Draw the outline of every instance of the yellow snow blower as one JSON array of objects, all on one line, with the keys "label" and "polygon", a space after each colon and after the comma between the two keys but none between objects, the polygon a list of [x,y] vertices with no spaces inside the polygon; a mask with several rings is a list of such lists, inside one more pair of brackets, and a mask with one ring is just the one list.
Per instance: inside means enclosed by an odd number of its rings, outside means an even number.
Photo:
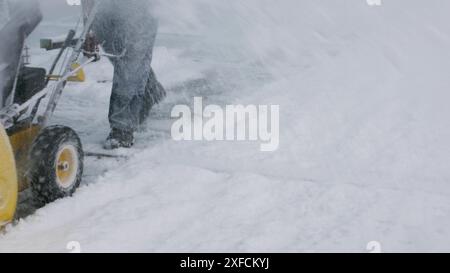
[{"label": "yellow snow blower", "polygon": [[[40,12],[18,16],[26,20],[22,23],[18,22],[17,18],[0,27],[0,228],[11,221],[14,217],[19,193],[27,189],[31,190],[35,207],[41,207],[60,198],[72,195],[80,184],[83,171],[83,152],[81,142],[75,131],[65,126],[48,125],[62,92],[68,81],[80,82],[84,80],[83,67],[93,61],[95,57],[90,58],[81,65],[79,63],[82,58],[83,46],[94,19],[95,9],[92,14],[88,19],[78,36],[75,30],[70,30],[66,38],[59,42],[54,42],[47,39],[41,42],[41,47],[47,50],[60,50],[48,72],[43,68],[30,67],[27,63],[27,53],[24,46],[25,38],[31,33],[41,20]],[[30,6],[22,11],[31,12]],[[55,75],[55,70],[61,71],[60,75]]]},{"label": "yellow snow blower", "polygon": [[13,219],[16,207],[18,191],[18,186],[16,168],[14,156],[12,148],[9,142],[9,139],[2,125],[0,123],[0,226],[4,225]]}]

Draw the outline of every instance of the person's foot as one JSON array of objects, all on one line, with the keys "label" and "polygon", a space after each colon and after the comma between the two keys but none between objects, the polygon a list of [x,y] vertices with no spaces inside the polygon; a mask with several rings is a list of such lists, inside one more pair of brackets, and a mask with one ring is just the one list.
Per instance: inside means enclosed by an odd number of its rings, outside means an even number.
[{"label": "person's foot", "polygon": [[134,144],[134,133],[131,131],[122,130],[118,129],[112,129],[109,135],[104,144],[104,148],[108,150],[111,150],[121,148],[131,148]]}]

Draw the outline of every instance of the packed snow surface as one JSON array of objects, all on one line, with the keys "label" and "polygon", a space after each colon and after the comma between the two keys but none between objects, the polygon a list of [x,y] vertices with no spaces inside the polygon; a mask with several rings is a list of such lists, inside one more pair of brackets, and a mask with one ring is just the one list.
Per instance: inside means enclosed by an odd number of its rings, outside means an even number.
[{"label": "packed snow surface", "polygon": [[[153,62],[158,77],[168,90],[169,95],[165,102],[154,109],[147,131],[137,133],[137,148],[119,152],[131,157],[127,160],[87,158],[83,185],[73,197],[60,200],[34,212],[27,213],[0,238],[0,252],[19,251],[66,252],[68,242],[77,241],[85,252],[152,251],[243,251],[248,252],[347,251],[364,252],[369,242],[378,241],[383,251],[450,251],[450,91],[450,2],[446,0],[408,0],[382,1],[382,6],[369,6],[365,0],[227,0],[175,0],[159,2],[155,10],[162,21]],[[280,148],[274,152],[261,153],[257,142],[174,142],[170,136],[170,111],[175,104],[193,104],[193,96],[203,96],[206,104],[280,104]],[[98,149],[108,132],[107,114],[112,72],[112,66],[105,60],[87,67],[88,82],[81,84],[70,84],[59,106],[53,122],[71,126],[80,132],[86,151]],[[77,10],[74,15],[47,19],[35,35],[58,36],[74,24]],[[33,48],[34,63],[48,66],[51,59],[49,54]]]}]

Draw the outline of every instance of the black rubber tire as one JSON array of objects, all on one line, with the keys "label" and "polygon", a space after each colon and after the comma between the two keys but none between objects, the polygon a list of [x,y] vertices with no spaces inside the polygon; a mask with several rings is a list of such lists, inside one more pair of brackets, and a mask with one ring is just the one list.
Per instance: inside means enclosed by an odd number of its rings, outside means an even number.
[{"label": "black rubber tire", "polygon": [[[81,183],[83,172],[83,162],[84,156],[81,142],[75,131],[68,127],[62,126],[52,126],[42,130],[34,142],[30,154],[30,161],[29,180],[31,184],[31,189],[33,194],[34,204],[38,208],[62,198],[69,197],[74,193]],[[78,161],[76,173],[76,177],[72,181],[68,187],[63,187],[58,183],[57,172],[57,157],[63,147],[67,147],[69,145],[75,149]]]}]

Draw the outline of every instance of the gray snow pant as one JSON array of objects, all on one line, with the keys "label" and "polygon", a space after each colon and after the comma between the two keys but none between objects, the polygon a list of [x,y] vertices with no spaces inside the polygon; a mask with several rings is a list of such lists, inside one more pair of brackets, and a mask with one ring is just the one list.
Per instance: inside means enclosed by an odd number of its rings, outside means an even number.
[{"label": "gray snow pant", "polygon": [[[152,55],[158,27],[156,19],[139,7],[139,1],[119,1],[109,0],[110,6],[99,10],[93,29],[97,39],[107,53],[116,55],[121,57],[109,58],[114,67],[113,86],[110,100],[109,119],[111,128],[130,131],[136,131],[148,117],[151,108],[165,97],[165,90],[157,80],[151,67]],[[132,11],[134,16],[129,16]]]}]

